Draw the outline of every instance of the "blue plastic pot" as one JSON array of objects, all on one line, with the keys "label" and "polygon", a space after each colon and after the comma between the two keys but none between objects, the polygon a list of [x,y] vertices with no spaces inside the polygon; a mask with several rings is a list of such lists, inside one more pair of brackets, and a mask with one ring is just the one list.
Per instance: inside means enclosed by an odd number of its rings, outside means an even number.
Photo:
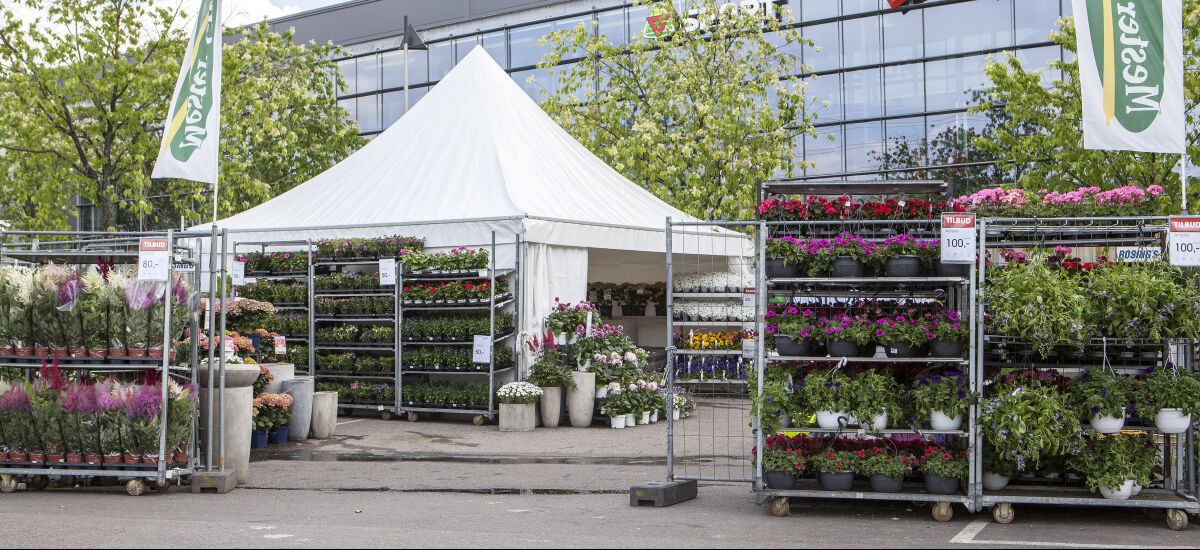
[{"label": "blue plastic pot", "polygon": [[282,444],[287,442],[289,430],[288,426],[284,425],[276,428],[271,428],[267,433],[268,439],[268,443],[273,444]]},{"label": "blue plastic pot", "polygon": [[268,444],[268,433],[263,431],[253,430],[251,438],[251,449],[259,449],[266,448]]}]

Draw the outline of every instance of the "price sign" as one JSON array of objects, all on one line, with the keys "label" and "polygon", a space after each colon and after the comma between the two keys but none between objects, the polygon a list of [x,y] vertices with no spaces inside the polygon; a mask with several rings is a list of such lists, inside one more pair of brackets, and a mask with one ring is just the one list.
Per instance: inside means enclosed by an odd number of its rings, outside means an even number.
[{"label": "price sign", "polygon": [[1200,217],[1171,217],[1170,222],[1170,228],[1168,240],[1169,259],[1170,265],[1189,267],[1200,266]]},{"label": "price sign", "polygon": [[585,336],[589,338],[592,336],[592,332],[593,312],[589,311],[586,318],[585,332]]},{"label": "price sign", "polygon": [[490,335],[474,335],[473,358],[473,363],[487,363],[490,361],[492,348]]},{"label": "price sign", "polygon": [[237,350],[235,342],[232,338],[223,338],[223,345],[224,351],[230,354],[235,354]]},{"label": "price sign", "polygon": [[479,270],[478,271],[478,277],[483,278],[489,278],[489,273],[488,269],[481,269]]},{"label": "price sign", "polygon": [[742,349],[744,358],[754,357],[756,349],[756,338],[743,338],[742,343]]},{"label": "price sign", "polygon": [[286,341],[286,337],[282,336],[274,336],[274,349],[276,354],[287,354]]},{"label": "price sign", "polygon": [[235,286],[240,286],[246,284],[245,275],[245,263],[241,261],[234,261],[231,269],[232,283]]},{"label": "price sign", "polygon": [[396,263],[395,259],[389,258],[379,260],[379,266],[380,286],[394,286],[396,283]]},{"label": "price sign", "polygon": [[167,281],[170,266],[167,239],[161,239],[147,238],[140,241],[138,279],[148,281]]},{"label": "price sign", "polygon": [[756,289],[752,288],[744,288],[742,296],[742,306],[752,308],[756,306]]},{"label": "price sign", "polygon": [[946,263],[972,263],[976,261],[977,249],[976,215],[972,213],[942,213],[941,218],[941,240],[940,244],[941,262]]}]

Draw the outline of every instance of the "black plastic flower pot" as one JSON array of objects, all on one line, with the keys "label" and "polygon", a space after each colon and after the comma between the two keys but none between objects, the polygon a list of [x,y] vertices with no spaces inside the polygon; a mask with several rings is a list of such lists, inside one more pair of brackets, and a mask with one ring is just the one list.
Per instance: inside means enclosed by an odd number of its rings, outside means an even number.
[{"label": "black plastic flower pot", "polygon": [[861,347],[853,342],[842,340],[831,340],[826,343],[827,351],[831,357],[856,357],[861,355],[860,351]]},{"label": "black plastic flower pot", "polygon": [[866,270],[866,264],[851,257],[847,256],[839,256],[832,262],[830,276],[834,278],[858,278],[863,277]]},{"label": "black plastic flower pot", "polygon": [[884,346],[887,357],[892,358],[910,358],[916,356],[916,350],[911,344],[894,342],[895,343],[888,343]]},{"label": "black plastic flower pot", "polygon": [[771,279],[784,278],[796,278],[800,277],[799,269],[795,266],[786,265],[784,258],[768,258],[766,264],[767,278]]},{"label": "black plastic flower pot", "polygon": [[920,271],[920,257],[913,255],[901,255],[886,261],[884,265],[884,275],[888,277],[917,277]]},{"label": "black plastic flower pot", "polygon": [[969,272],[969,264],[951,264],[939,262],[936,267],[936,274],[940,277],[966,277]]},{"label": "black plastic flower pot", "polygon": [[924,474],[927,491],[931,494],[948,495],[957,493],[959,489],[960,483],[958,478],[945,478],[929,473]]},{"label": "black plastic flower pot", "polygon": [[963,343],[958,341],[948,342],[938,339],[934,339],[930,345],[930,351],[932,356],[939,357],[961,357],[963,350]]},{"label": "black plastic flower pot", "polygon": [[640,307],[632,305],[624,305],[624,304],[620,306],[621,308],[622,317],[644,316],[645,312],[644,307]]},{"label": "black plastic flower pot", "polygon": [[896,493],[902,491],[904,479],[903,476],[899,477],[888,477],[882,474],[877,473],[872,475],[870,479],[870,483],[872,491],[886,493]]},{"label": "black plastic flower pot", "polygon": [[764,474],[764,479],[768,487],[772,489],[787,490],[794,488],[796,480],[792,474],[782,471],[766,471]]},{"label": "black plastic flower pot", "polygon": [[818,472],[818,480],[821,488],[828,491],[851,491],[855,475],[853,471],[844,471],[842,472]]},{"label": "black plastic flower pot", "polygon": [[808,356],[810,353],[810,347],[807,340],[796,342],[786,335],[775,335],[774,338],[776,349],[781,356]]}]

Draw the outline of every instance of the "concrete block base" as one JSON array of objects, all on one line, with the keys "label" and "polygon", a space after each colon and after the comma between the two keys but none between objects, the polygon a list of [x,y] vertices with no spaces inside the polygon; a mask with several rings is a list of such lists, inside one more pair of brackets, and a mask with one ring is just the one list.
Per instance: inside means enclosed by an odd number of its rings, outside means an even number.
[{"label": "concrete block base", "polygon": [[520,404],[500,403],[499,431],[504,432],[521,432],[534,430],[536,426],[537,418],[535,403]]},{"label": "concrete block base", "polygon": [[646,506],[663,507],[672,505],[696,498],[698,490],[697,480],[678,480],[676,481],[655,481],[633,486],[630,490],[630,506]]},{"label": "concrete block base", "polygon": [[224,494],[229,492],[236,488],[238,483],[236,472],[228,469],[221,472],[198,472],[190,476],[191,489],[191,493],[212,492],[219,494]]}]

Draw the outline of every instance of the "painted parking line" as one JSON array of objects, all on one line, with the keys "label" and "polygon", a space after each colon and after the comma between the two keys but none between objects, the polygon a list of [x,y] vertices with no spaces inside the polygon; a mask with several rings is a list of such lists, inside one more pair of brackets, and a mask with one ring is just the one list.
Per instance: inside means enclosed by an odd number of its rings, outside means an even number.
[{"label": "painted parking line", "polygon": [[339,422],[335,425],[339,426],[351,423],[358,422],[365,420],[366,419],[354,419],[356,420],[352,420],[341,422]]},{"label": "painted parking line", "polygon": [[975,538],[992,520],[980,517],[972,521],[953,537],[948,542],[959,544],[973,544],[995,546],[999,545],[1004,546],[1039,547],[1066,548],[1111,549],[1142,548],[1150,548],[1168,550],[1183,550],[1195,547],[1183,546],[1155,546],[1085,543],[1048,542],[1040,541],[987,540]]}]

